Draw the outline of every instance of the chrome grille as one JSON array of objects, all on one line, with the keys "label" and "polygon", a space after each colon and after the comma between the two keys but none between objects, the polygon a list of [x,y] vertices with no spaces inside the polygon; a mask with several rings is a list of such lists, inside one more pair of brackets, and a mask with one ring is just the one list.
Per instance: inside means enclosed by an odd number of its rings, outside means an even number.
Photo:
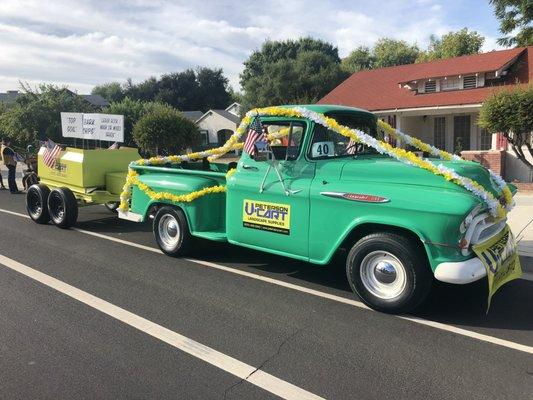
[{"label": "chrome grille", "polygon": [[506,224],[507,219],[500,220],[495,222],[493,217],[486,213],[484,213],[477,216],[473,219],[466,232],[465,236],[468,246],[484,242],[488,240],[502,231]]}]

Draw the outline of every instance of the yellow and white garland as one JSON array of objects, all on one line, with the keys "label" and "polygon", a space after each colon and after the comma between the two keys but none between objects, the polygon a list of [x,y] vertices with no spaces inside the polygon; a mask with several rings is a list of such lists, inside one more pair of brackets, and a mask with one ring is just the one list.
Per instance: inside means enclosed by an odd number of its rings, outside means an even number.
[{"label": "yellow and white garland", "polygon": [[[470,178],[459,175],[456,171],[442,164],[434,164],[431,160],[420,158],[414,153],[401,148],[396,148],[361,131],[341,125],[334,119],[301,107],[286,108],[280,107],[268,107],[249,111],[243,119],[236,131],[223,146],[205,151],[183,155],[163,157],[155,157],[137,161],[132,165],[154,165],[175,164],[186,161],[207,157],[210,162],[232,150],[239,149],[243,146],[239,141],[255,116],[278,116],[294,118],[305,118],[353,140],[373,148],[380,153],[390,156],[405,164],[422,168],[442,177],[466,189],[486,203],[490,213],[497,218],[503,218],[513,206],[512,194],[504,180],[496,174],[489,170],[492,178],[503,193],[505,206],[501,205],[494,195]],[[165,200],[173,202],[188,202],[209,193],[219,193],[225,191],[225,187],[221,185],[207,188],[187,194],[177,195],[166,192],[155,192],[146,185],[139,181],[137,172],[130,168],[121,198],[120,210],[126,211],[129,207],[128,203],[131,196],[131,185],[136,186],[154,200]],[[421,150],[444,160],[461,160],[458,156],[445,152],[397,130],[380,120],[378,125],[389,135]],[[283,136],[284,132],[267,135],[269,140]],[[233,170],[227,174],[234,174]]]}]

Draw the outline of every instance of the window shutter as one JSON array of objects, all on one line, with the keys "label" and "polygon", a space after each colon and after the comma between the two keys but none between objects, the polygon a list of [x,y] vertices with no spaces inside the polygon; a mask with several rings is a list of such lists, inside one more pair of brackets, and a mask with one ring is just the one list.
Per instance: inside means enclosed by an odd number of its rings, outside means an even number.
[{"label": "window shutter", "polygon": [[436,92],[437,86],[436,87],[436,82],[435,80],[429,81],[430,80],[426,81],[424,86],[426,94],[427,93]]},{"label": "window shutter", "polygon": [[471,76],[464,76],[463,81],[463,89],[477,88],[477,76],[473,75],[469,75]]}]

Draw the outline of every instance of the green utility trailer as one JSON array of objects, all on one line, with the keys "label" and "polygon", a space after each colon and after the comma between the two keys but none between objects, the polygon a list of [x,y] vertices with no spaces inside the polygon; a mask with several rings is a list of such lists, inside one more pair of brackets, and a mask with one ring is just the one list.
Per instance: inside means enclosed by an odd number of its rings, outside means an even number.
[{"label": "green utility trailer", "polygon": [[77,220],[79,207],[100,204],[106,205],[110,210],[116,210],[120,201],[120,194],[125,182],[129,164],[140,158],[137,149],[125,147],[118,149],[94,149],[88,150],[68,147],[60,153],[53,164],[45,163],[46,147],[41,147],[38,156],[38,167],[40,183],[32,186],[27,190],[26,203],[28,214],[36,223],[45,224],[51,220],[55,225],[61,228],[68,228],[75,224]]}]

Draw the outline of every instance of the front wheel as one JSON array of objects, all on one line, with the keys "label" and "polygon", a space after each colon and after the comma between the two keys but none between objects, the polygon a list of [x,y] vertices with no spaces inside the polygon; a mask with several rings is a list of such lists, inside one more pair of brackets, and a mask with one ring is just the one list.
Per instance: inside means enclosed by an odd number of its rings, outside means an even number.
[{"label": "front wheel", "polygon": [[185,214],[181,209],[166,206],[158,210],[153,222],[153,230],[156,241],[161,250],[167,255],[175,257],[186,255],[190,249],[193,239],[190,233]]},{"label": "front wheel", "polygon": [[374,233],[362,238],[352,247],[347,258],[346,268],[348,280],[353,291],[359,295],[364,303],[376,310],[388,313],[405,313],[413,310],[426,298],[430,290],[433,278],[427,259],[418,246],[410,240],[402,236],[391,233]]}]

